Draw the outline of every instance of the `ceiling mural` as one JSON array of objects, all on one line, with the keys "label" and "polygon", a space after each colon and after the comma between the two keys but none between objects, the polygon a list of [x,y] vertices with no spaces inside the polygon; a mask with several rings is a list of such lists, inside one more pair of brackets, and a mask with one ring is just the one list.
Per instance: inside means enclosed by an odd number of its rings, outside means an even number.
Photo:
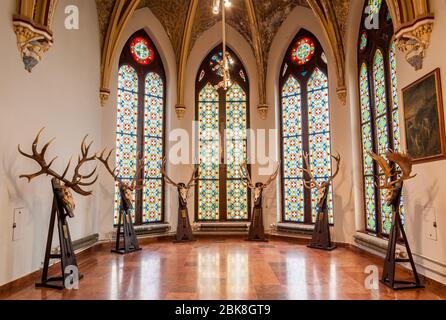
[{"label": "ceiling mural", "polygon": [[188,9],[190,1],[188,0],[171,0],[167,1],[163,0],[141,0],[138,9],[146,7],[150,9],[155,16],[156,16],[163,26],[171,42],[178,62],[180,54],[184,28],[187,17]]},{"label": "ceiling mural", "polygon": [[268,56],[271,45],[276,34],[284,21],[291,12],[296,6],[309,7],[307,0],[284,0],[280,1],[274,0],[253,0],[260,34],[263,47],[262,50],[266,61],[268,61]]}]

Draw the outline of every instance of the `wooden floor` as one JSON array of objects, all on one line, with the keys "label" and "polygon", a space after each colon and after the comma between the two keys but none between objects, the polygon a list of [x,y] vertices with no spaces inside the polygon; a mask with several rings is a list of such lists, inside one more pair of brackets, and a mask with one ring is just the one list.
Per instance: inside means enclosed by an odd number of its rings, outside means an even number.
[{"label": "wooden floor", "polygon": [[[379,290],[367,290],[364,285],[365,277],[364,269],[370,265],[377,265],[381,271],[382,260],[370,255],[354,249],[340,248],[332,252],[326,252],[309,249],[305,246],[291,241],[275,240],[268,243],[254,243],[235,238],[224,239],[218,238],[207,238],[188,244],[173,244],[167,241],[159,241],[143,245],[143,251],[124,256],[110,254],[109,248],[103,247],[82,255],[79,259],[79,266],[85,277],[80,281],[80,290],[64,291],[35,289],[33,283],[24,288],[2,295],[0,299],[121,299],[125,300],[190,299],[266,299],[271,300],[282,299],[324,299],[446,299],[446,291],[444,287],[430,286],[422,290],[395,292],[380,284]],[[402,277],[408,276],[403,272]]]}]

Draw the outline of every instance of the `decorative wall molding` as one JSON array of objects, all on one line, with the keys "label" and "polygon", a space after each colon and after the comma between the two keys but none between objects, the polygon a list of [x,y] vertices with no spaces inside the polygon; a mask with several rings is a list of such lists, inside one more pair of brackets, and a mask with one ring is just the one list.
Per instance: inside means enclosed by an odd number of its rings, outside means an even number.
[{"label": "decorative wall molding", "polygon": [[120,38],[128,21],[139,4],[140,0],[122,0],[115,2],[108,26],[107,31],[102,50],[101,73],[101,80],[100,97],[102,106],[104,106],[108,100],[110,93],[109,85],[113,61],[116,54],[117,46]]},{"label": "decorative wall molding", "polygon": [[185,82],[187,63],[190,52],[191,41],[193,28],[198,5],[198,0],[192,0],[189,5],[187,16],[184,28],[183,36],[181,46],[181,51],[179,56],[178,77],[178,93],[177,91],[178,100],[175,109],[178,119],[181,120],[183,119],[187,108],[184,102],[185,94]]},{"label": "decorative wall molding", "polygon": [[53,44],[53,35],[52,28],[53,20],[58,0],[17,0],[16,14],[13,15],[13,28],[17,38],[17,45],[26,70],[31,73],[33,69],[43,58],[43,55],[48,51]]},{"label": "decorative wall molding", "polygon": [[423,61],[430,43],[430,39],[434,24],[435,17],[431,10],[430,0],[387,0],[395,27],[395,39],[398,49],[405,54],[407,62],[417,70],[421,69],[423,65]]},{"label": "decorative wall molding", "polygon": [[345,76],[345,55],[343,42],[343,38],[337,17],[333,1],[329,0],[308,0],[309,4],[316,16],[320,21],[332,49],[336,64],[337,83],[338,87],[337,92],[340,100],[345,106],[346,102],[347,94]]}]

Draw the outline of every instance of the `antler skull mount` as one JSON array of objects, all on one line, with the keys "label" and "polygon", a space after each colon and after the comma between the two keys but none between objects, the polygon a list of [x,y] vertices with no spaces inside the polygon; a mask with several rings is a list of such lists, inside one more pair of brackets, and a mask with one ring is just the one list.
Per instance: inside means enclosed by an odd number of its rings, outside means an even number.
[{"label": "antler skull mount", "polygon": [[189,181],[187,184],[183,183],[177,183],[172,180],[167,174],[166,171],[166,166],[167,160],[168,159],[164,158],[161,170],[162,175],[167,183],[172,185],[177,188],[177,189],[179,193],[180,199],[183,203],[183,205],[187,205],[187,200],[189,191],[191,188],[196,186],[196,183],[198,179],[198,175],[197,177],[199,167],[196,165]]},{"label": "antler skull mount", "polygon": [[280,161],[278,164],[276,169],[273,174],[269,177],[265,183],[259,182],[258,182],[254,184],[248,170],[248,164],[245,162],[244,164],[240,166],[240,171],[243,178],[244,183],[251,189],[254,191],[254,200],[256,204],[258,203],[262,196],[263,190],[267,188],[271,185],[271,183],[275,181],[275,180],[279,174],[280,170]]},{"label": "antler skull mount", "polygon": [[310,157],[308,153],[304,153],[303,157],[305,164],[305,168],[300,168],[303,172],[307,174],[310,179],[309,181],[303,180],[305,188],[312,190],[313,189],[317,189],[318,203],[322,201],[326,194],[328,189],[332,184],[333,181],[339,173],[341,160],[341,156],[339,154],[336,156],[330,154],[330,157],[335,160],[336,164],[336,169],[334,173],[326,180],[320,181],[318,182],[313,173],[311,169],[310,162]]},{"label": "antler skull mount", "polygon": [[137,158],[135,177],[133,178],[131,183],[123,181],[123,179],[119,178],[120,172],[116,166],[113,170],[111,167],[109,161],[114,149],[110,150],[106,157],[104,156],[107,149],[104,149],[101,154],[97,159],[99,161],[103,164],[108,172],[118,184],[122,198],[125,209],[133,209],[133,192],[141,190],[145,187],[144,180],[144,160],[139,152]]},{"label": "antler skull mount", "polygon": [[[386,151],[386,155],[390,163],[383,157],[372,152],[369,152],[369,154],[377,163],[381,169],[385,176],[384,184],[376,186],[380,189],[386,189],[385,200],[388,205],[391,205],[395,199],[402,184],[402,182],[416,177],[416,175],[411,175],[412,171],[413,164],[413,160],[410,156],[405,153],[397,152],[390,150]],[[394,166],[391,165],[391,163],[397,164],[401,170],[401,175],[396,171]]]},{"label": "antler skull mount", "polygon": [[93,185],[97,180],[98,178],[97,174],[93,180],[90,179],[96,174],[97,167],[89,173],[85,175],[81,173],[81,169],[83,166],[96,159],[96,155],[89,155],[93,141],[87,144],[88,135],[83,138],[81,145],[81,155],[78,156],[78,160],[71,180],[67,179],[66,177],[71,165],[71,159],[63,173],[59,174],[51,168],[57,157],[53,158],[48,164],[45,158],[46,153],[50,145],[56,139],[53,139],[44,145],[40,152],[38,150],[39,140],[45,128],[42,128],[38,133],[32,145],[32,154],[28,154],[22,151],[19,144],[18,149],[19,153],[25,157],[33,160],[38,163],[41,168],[41,170],[33,174],[20,175],[20,178],[27,178],[29,183],[35,178],[42,175],[51,176],[61,183],[60,190],[64,206],[67,211],[67,213],[72,219],[74,216],[75,205],[71,190],[83,196],[88,196],[92,194],[92,190],[85,190],[85,188]]}]

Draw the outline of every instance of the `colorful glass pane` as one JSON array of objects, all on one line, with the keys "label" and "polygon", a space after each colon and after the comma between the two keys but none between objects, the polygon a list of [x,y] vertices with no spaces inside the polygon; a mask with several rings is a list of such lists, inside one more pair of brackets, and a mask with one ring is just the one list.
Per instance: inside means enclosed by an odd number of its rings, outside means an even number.
[{"label": "colorful glass pane", "polygon": [[[137,145],[138,100],[138,78],[135,70],[131,66],[124,65],[119,69],[118,80],[117,116],[116,162],[116,165],[119,171],[119,177],[121,180],[131,182],[134,177],[136,169]],[[118,185],[116,183],[115,192],[115,222],[117,225],[121,198]],[[131,213],[134,215],[134,211]]]},{"label": "colorful glass pane", "polygon": [[[381,191],[380,189],[381,207],[381,213],[382,233],[388,235],[389,234],[391,229],[392,223],[392,208],[388,205],[386,204],[385,197],[387,190],[383,189]],[[380,178],[380,185],[384,184],[386,178],[382,175]]]},{"label": "colorful glass pane", "polygon": [[284,212],[285,221],[294,222],[304,222],[304,193],[302,177],[302,172],[299,168],[303,165],[302,157],[303,153],[302,146],[302,114],[301,87],[296,77],[290,76],[282,88],[282,126],[284,161],[283,165],[284,175],[284,204],[285,214]]},{"label": "colorful glass pane", "polygon": [[366,63],[361,66],[360,73],[360,87],[361,109],[361,115],[362,121],[363,123],[371,121],[370,101],[369,88],[369,84],[367,67]]},{"label": "colorful glass pane", "polygon": [[289,222],[305,223],[304,200],[304,191],[303,180],[299,178],[290,179],[285,177],[284,182],[284,210],[285,208],[284,220]]},{"label": "colorful glass pane", "polygon": [[377,50],[374,59],[373,72],[375,91],[376,118],[387,113],[387,106],[386,85],[385,81],[384,60],[383,53],[379,50]]},{"label": "colorful glass pane", "polygon": [[200,73],[199,80],[200,83],[203,79],[205,75],[206,74],[204,70],[203,69]]},{"label": "colorful glass pane", "polygon": [[363,152],[362,150],[363,156],[363,164],[364,174],[367,175],[373,175],[374,173],[374,161],[372,157],[370,156],[369,152],[373,152],[373,143],[372,128],[370,123],[367,123],[362,126],[362,140]]},{"label": "colorful glass pane", "polygon": [[390,48],[389,58],[390,62],[391,70],[392,99],[392,105],[393,109],[392,116],[392,123],[394,143],[394,151],[401,151],[400,119],[399,114],[399,105],[398,88],[397,73],[396,50],[396,46],[395,41],[392,41]]},{"label": "colorful glass pane", "polygon": [[145,171],[145,178],[147,181],[143,191],[143,223],[156,222],[162,221],[162,190],[163,186],[162,181],[161,169],[164,152],[163,147],[163,133],[164,111],[164,84],[159,74],[151,72],[146,76],[145,83],[145,98],[144,121],[144,149]]},{"label": "colorful glass pane", "polygon": [[[327,180],[331,173],[332,168],[331,157],[330,125],[329,112],[328,83],[328,78],[322,71],[316,68],[313,73],[308,82],[308,112],[309,134],[309,148],[310,164],[311,170],[315,178],[320,181]],[[313,222],[317,214],[317,196],[313,191],[312,202]],[[332,203],[332,195],[331,192],[328,198],[328,206],[331,224],[333,222]]]},{"label": "colorful glass pane", "polygon": [[375,180],[373,176],[365,177],[364,185],[365,187],[365,200],[366,214],[367,230],[371,232],[377,232],[376,209],[376,196]]},{"label": "colorful glass pane", "polygon": [[200,161],[199,177],[200,175],[198,197],[199,195],[198,214],[198,220],[219,220],[219,174],[220,152],[219,129],[219,96],[218,92],[211,84],[207,84],[200,92],[198,109],[199,117],[199,149]]},{"label": "colorful glass pane", "polygon": [[291,58],[293,62],[299,65],[303,65],[307,63],[311,60],[314,55],[315,51],[315,44],[313,40],[307,37],[304,37],[297,42],[291,53]]},{"label": "colorful glass pane", "polygon": [[[211,57],[210,65],[212,69],[218,76],[223,77],[224,73],[221,63],[222,63],[223,56],[223,52],[221,50],[220,52],[216,54]],[[229,60],[228,58],[229,65],[233,65],[234,63],[234,59],[229,53]]]},{"label": "colorful glass pane", "polygon": [[359,43],[359,47],[360,51],[364,51],[367,47],[368,43],[368,35],[366,31],[363,31],[361,34]]},{"label": "colorful glass pane", "polygon": [[369,14],[370,16],[374,15],[374,16],[378,15],[381,9],[382,5],[382,0],[369,0],[368,3],[368,5],[370,9]]},{"label": "colorful glass pane", "polygon": [[147,39],[141,37],[137,37],[132,40],[132,41],[130,45],[130,50],[133,57],[135,61],[139,63],[139,64],[146,65],[150,64],[154,59],[155,57],[155,53],[153,49],[151,48]]},{"label": "colorful glass pane", "polygon": [[239,74],[243,81],[246,82],[247,82],[246,76],[243,70],[240,70]]},{"label": "colorful glass pane", "polygon": [[226,161],[227,165],[227,220],[247,220],[249,216],[248,207],[248,187],[243,183],[239,168],[246,161],[247,149],[246,135],[247,119],[247,96],[244,90],[235,82],[226,93],[226,153],[227,157]]}]

